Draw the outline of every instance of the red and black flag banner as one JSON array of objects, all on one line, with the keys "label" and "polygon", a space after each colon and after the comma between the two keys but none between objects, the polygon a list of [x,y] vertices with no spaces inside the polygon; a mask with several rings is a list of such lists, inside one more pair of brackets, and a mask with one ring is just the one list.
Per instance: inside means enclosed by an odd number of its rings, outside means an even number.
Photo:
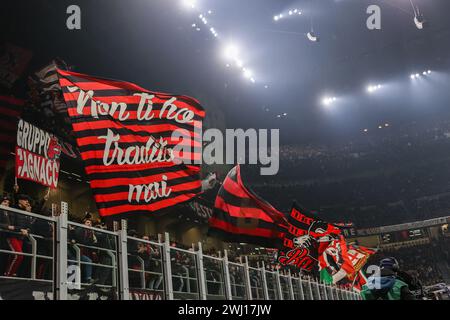
[{"label": "red and black flag banner", "polygon": [[215,200],[215,205],[213,217],[209,219],[209,235],[218,237],[229,242],[240,242],[264,246],[270,248],[276,248],[280,246],[285,230],[287,224],[286,219],[282,213],[277,210],[268,203],[260,198],[249,189],[245,187],[242,181],[240,171],[240,166],[238,165],[229,172],[222,185]]},{"label": "red and black flag banner", "polygon": [[310,271],[318,264],[319,256],[332,240],[338,238],[340,234],[340,230],[335,226],[318,218],[306,213],[306,210],[299,207],[295,203],[288,218],[288,229],[283,240],[283,247],[280,251],[278,257],[279,263],[283,265],[292,265],[305,270]]},{"label": "red and black flag banner", "polygon": [[46,131],[41,129],[26,121],[20,118],[17,128],[17,143],[15,151],[16,155],[16,159],[15,174],[16,178],[28,180],[47,186],[53,189],[57,188],[59,175],[60,163],[59,159],[62,152],[61,144],[58,138],[54,135]]},{"label": "red and black flag banner", "polygon": [[11,154],[14,150],[16,143],[17,127],[22,111],[24,103],[24,100],[18,99],[13,97],[0,95],[0,164],[0,173],[4,172],[6,166],[9,159],[11,159]]},{"label": "red and black flag banner", "polygon": [[201,137],[202,123],[205,112],[196,99],[185,96],[173,95],[149,91],[134,84],[115,80],[104,79],[58,69],[59,81],[80,152],[100,214],[104,216],[126,213],[143,213],[154,212],[190,200],[201,191],[201,183],[199,178],[201,155]]}]

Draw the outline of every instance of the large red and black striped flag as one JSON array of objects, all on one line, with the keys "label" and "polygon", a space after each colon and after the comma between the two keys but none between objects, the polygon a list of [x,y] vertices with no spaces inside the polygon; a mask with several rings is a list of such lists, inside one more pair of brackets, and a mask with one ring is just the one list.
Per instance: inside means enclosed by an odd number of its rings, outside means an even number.
[{"label": "large red and black striped flag", "polygon": [[24,100],[8,96],[4,96],[0,95],[0,173],[3,173],[9,160],[12,159],[11,152],[13,152],[16,144],[17,136],[17,127],[19,119],[21,115],[23,106],[24,104]]},{"label": "large red and black striped flag", "polygon": [[284,215],[268,203],[260,198],[249,189],[245,187],[242,181],[240,171],[240,166],[238,165],[229,172],[222,185],[215,200],[215,205],[213,217],[209,219],[209,235],[218,237],[229,242],[238,242],[254,244],[264,246],[270,248],[277,248],[281,244],[287,223]]},{"label": "large red and black striped flag", "polygon": [[[205,113],[198,101],[190,97],[149,91],[131,83],[94,77],[58,69],[59,81],[86,171],[100,214],[104,216],[126,213],[143,213],[154,212],[186,201],[197,195],[201,190],[201,183],[199,178],[201,155],[201,137],[202,123]],[[185,149],[179,150],[180,145]]]}]

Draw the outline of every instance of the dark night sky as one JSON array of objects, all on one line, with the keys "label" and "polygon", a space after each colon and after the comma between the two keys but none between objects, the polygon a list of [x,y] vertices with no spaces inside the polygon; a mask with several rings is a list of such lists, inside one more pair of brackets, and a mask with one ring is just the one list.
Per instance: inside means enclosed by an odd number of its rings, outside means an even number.
[{"label": "dark night sky", "polygon": [[[199,0],[205,9],[213,10],[210,20],[220,35],[220,40],[214,39],[208,31],[196,32],[190,25],[198,21],[198,13],[184,9],[178,0],[110,0],[70,1],[62,0],[2,1],[2,14],[6,14],[1,27],[7,40],[33,50],[34,56],[30,69],[40,67],[57,56],[74,66],[74,71],[133,82],[151,90],[192,95],[206,102],[205,108],[221,109],[226,115],[228,127],[281,128],[283,142],[342,141],[361,134],[362,128],[371,128],[385,122],[396,123],[420,119],[425,116],[447,116],[449,104],[450,34],[450,0],[414,0],[430,23],[427,29],[419,30],[414,26],[412,9],[408,0],[331,0],[309,1],[250,0]],[[230,40],[238,42],[249,65],[255,72],[256,84],[249,83],[237,70],[227,69],[221,55],[222,48]],[[304,37],[309,27],[308,15],[275,23],[271,20],[273,15],[294,7],[314,13],[314,29],[320,36],[320,43],[311,43]],[[370,31],[365,27],[366,9],[369,4],[379,4],[382,10],[382,31]],[[82,31],[70,31],[65,27],[66,9],[69,4],[78,4],[82,11]],[[433,76],[419,84],[411,81],[408,74],[432,68]],[[339,100],[332,110],[325,110],[319,103],[324,94],[335,95]],[[371,81],[385,86],[376,96],[368,96],[364,89]],[[276,115],[285,112],[289,115],[277,120]]]}]

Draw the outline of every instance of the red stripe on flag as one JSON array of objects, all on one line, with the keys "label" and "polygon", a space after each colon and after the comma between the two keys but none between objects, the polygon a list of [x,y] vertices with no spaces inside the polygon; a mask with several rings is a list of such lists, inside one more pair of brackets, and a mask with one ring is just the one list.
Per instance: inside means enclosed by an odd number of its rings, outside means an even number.
[{"label": "red stripe on flag", "polygon": [[220,229],[230,233],[255,236],[260,237],[270,238],[274,238],[278,239],[282,235],[278,231],[261,228],[248,229],[240,228],[234,225],[224,221],[218,219],[214,217],[209,219],[209,223],[210,227]]},{"label": "red stripe on flag", "polygon": [[197,195],[192,193],[188,193],[172,198],[163,200],[149,204],[141,205],[122,205],[110,208],[100,208],[99,211],[102,216],[108,216],[118,214],[126,213],[134,211],[156,211],[179,203],[184,202],[196,196]]}]

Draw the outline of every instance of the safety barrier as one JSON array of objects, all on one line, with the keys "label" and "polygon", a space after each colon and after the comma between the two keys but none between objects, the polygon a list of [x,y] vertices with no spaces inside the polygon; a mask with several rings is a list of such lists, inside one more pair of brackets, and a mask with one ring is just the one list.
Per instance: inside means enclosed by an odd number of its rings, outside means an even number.
[{"label": "safety barrier", "polygon": [[[330,285],[323,284],[305,276],[266,269],[264,263],[257,266],[250,266],[247,256],[239,261],[228,261],[228,252],[224,251],[220,256],[204,255],[201,242],[187,250],[170,245],[169,233],[164,235],[164,240],[154,241],[127,236],[125,221],[115,232],[67,221],[67,214],[63,213],[57,217],[47,217],[15,209],[0,206],[0,210],[10,215],[17,215],[30,220],[30,232],[26,235],[11,230],[5,225],[0,225],[0,239],[2,243],[0,250],[0,265],[3,269],[11,267],[11,261],[20,256],[25,257],[29,260],[21,258],[20,274],[7,274],[0,276],[0,299],[7,299],[91,299],[152,300],[156,299],[245,300],[359,300],[360,296],[357,292]],[[13,246],[6,246],[7,239],[20,238],[23,245],[20,250]],[[50,233],[42,232],[48,226]],[[43,267],[47,269],[45,273],[40,272]]]}]

